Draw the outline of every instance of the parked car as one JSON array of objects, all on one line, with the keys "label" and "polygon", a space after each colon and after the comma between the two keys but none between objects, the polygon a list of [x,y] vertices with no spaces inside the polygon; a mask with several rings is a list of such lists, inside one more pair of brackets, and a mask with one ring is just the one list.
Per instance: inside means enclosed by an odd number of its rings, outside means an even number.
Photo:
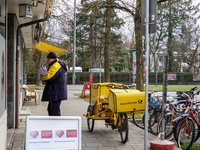
[{"label": "parked car", "polygon": [[101,72],[99,71],[104,72],[104,68],[99,69],[101,68],[91,68],[90,67],[89,72]]},{"label": "parked car", "polygon": [[[75,67],[75,72],[82,72],[82,67]],[[70,67],[69,73],[70,72],[74,71],[73,70],[73,67]]]}]

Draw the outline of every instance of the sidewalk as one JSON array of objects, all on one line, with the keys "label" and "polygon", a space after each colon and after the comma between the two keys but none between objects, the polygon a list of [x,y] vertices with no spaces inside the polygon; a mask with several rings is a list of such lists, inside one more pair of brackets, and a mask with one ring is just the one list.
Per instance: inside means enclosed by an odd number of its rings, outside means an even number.
[{"label": "sidewalk", "polygon": [[[80,85],[68,85],[68,99],[67,101],[63,101],[61,105],[61,112],[62,116],[81,116],[82,122],[82,150],[144,150],[144,130],[141,129],[137,127],[133,124],[129,122],[129,140],[126,144],[122,144],[121,142],[120,133],[116,130],[112,130],[109,126],[108,128],[104,125],[105,121],[100,121],[96,120],[95,123],[93,132],[89,132],[87,128],[87,121],[83,114],[86,113],[89,103],[85,101],[81,98],[73,95],[76,93],[81,93],[82,87],[84,86]],[[25,116],[20,116],[19,127],[19,129],[16,129],[14,135],[13,139],[13,143],[10,149],[7,150],[24,150],[25,126]],[[33,116],[48,116],[47,109],[47,102],[41,102],[40,105],[35,106],[33,99],[32,101],[26,101],[23,107],[24,108],[26,108],[26,110],[30,110],[30,115]],[[148,147],[150,147],[150,141],[155,140],[157,137],[149,133],[148,136]],[[179,150],[176,146],[174,150]]]}]

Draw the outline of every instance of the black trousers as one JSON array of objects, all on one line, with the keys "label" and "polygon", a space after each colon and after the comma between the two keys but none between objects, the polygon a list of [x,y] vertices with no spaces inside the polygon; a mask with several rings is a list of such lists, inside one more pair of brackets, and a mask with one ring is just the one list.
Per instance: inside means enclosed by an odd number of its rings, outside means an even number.
[{"label": "black trousers", "polygon": [[61,116],[60,109],[61,101],[49,101],[48,108],[47,108],[49,116]]}]

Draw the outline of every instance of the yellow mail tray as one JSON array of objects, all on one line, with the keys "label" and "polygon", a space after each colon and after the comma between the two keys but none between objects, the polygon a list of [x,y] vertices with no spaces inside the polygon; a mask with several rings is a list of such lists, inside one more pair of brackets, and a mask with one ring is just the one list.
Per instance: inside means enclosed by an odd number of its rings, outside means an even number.
[{"label": "yellow mail tray", "polygon": [[110,87],[105,87],[108,85],[122,87],[123,85],[124,84],[116,83],[106,82],[104,83],[94,83],[90,85],[90,103],[93,104],[98,100],[96,99],[101,97],[105,98],[108,98]]},{"label": "yellow mail tray", "polygon": [[109,92],[108,103],[109,101],[109,110],[110,108],[113,112],[120,113],[125,112],[123,113],[128,113],[136,111],[140,111],[145,110],[145,92],[141,92],[137,90],[131,90],[115,89],[111,89]]}]

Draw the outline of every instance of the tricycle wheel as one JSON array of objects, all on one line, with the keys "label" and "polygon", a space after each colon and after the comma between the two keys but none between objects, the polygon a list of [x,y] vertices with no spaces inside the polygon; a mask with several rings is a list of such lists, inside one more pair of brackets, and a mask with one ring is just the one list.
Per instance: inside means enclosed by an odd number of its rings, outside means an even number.
[{"label": "tricycle wheel", "polygon": [[126,143],[128,139],[128,133],[129,131],[128,126],[128,122],[127,115],[125,113],[121,113],[123,114],[120,114],[121,124],[120,128],[120,132],[122,143]]},{"label": "tricycle wheel", "polygon": [[[88,129],[91,133],[92,132],[94,127],[94,119],[90,118],[87,118],[87,121]],[[87,117],[92,117],[90,116],[94,115],[94,110],[93,106],[89,105],[87,111],[89,116]]]}]

